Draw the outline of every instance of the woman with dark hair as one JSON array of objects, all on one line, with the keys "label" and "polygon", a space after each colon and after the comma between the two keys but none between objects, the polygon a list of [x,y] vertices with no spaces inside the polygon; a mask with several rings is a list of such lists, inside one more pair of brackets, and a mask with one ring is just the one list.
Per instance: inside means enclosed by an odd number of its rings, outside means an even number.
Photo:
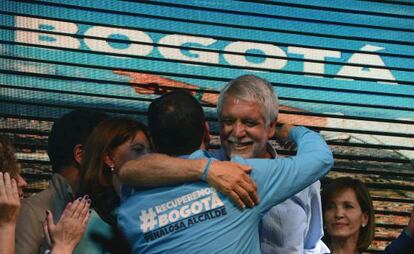
[{"label": "woman with dark hair", "polygon": [[365,184],[358,180],[347,177],[343,177],[332,180],[327,186],[324,187],[321,195],[324,221],[326,235],[323,240],[328,246],[333,254],[352,254],[361,253],[367,250],[374,237],[375,227],[375,220],[373,207],[371,197]]},{"label": "woman with dark hair", "polygon": [[129,253],[128,245],[121,235],[117,228],[116,217],[116,211],[120,204],[119,191],[120,193],[120,185],[117,173],[120,167],[126,162],[136,158],[149,152],[151,148],[148,133],[146,126],[139,122],[128,118],[113,118],[104,121],[98,125],[89,137],[85,145],[81,171],[81,184],[80,189],[82,194],[89,195],[92,201],[92,211],[90,221],[86,233],[74,253],[101,253],[105,252],[114,253]]}]

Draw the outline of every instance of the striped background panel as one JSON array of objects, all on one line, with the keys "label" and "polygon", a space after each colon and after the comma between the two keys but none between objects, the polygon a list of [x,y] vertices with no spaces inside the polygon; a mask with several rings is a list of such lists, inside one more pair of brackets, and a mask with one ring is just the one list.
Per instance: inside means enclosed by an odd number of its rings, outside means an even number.
[{"label": "striped background panel", "polygon": [[[82,1],[78,0],[12,1],[3,0],[0,4],[0,118],[0,133],[8,136],[15,142],[24,173],[30,183],[29,194],[44,189],[51,174],[46,152],[47,137],[53,120],[70,110],[86,107],[104,111],[114,115],[127,115],[146,122],[146,111],[150,102],[159,95],[139,93],[144,89],[150,90],[161,79],[159,90],[173,90],[179,85],[195,92],[204,91],[203,104],[211,126],[213,138],[212,149],[219,148],[217,116],[213,102],[221,88],[231,79],[247,73],[253,73],[269,80],[278,94],[281,106],[280,119],[307,126],[321,133],[334,151],[336,165],[322,183],[339,176],[348,175],[365,180],[373,196],[377,218],[376,239],[370,252],[377,252],[399,233],[408,220],[413,201],[414,117],[414,3],[408,0],[404,1],[342,1],[310,0],[303,3],[291,0],[267,1],[192,1],[188,0],[130,1]],[[274,144],[282,155],[294,154]]]}]

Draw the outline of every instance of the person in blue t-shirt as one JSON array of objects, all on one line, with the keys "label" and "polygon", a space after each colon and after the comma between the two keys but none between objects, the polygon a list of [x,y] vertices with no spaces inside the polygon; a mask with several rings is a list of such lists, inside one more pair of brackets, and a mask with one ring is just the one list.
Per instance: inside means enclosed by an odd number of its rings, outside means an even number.
[{"label": "person in blue t-shirt", "polygon": [[[168,155],[155,154],[148,156],[149,160],[133,161],[126,163],[119,173],[122,180],[132,170],[136,169],[138,164],[144,168],[152,162],[164,163],[187,169],[191,172],[186,180],[195,182],[179,184],[183,180],[175,176],[174,171],[170,171],[170,184],[175,182],[177,185],[147,189],[123,186],[121,194],[122,202],[118,216],[119,226],[133,246],[133,253],[177,252],[196,253],[260,253],[259,224],[262,217],[271,207],[283,201],[317,180],[328,172],[333,162],[332,154],[323,139],[317,134],[303,127],[284,126],[277,133],[282,136],[288,137],[297,144],[298,149],[297,156],[277,159],[244,159],[236,155],[232,161],[252,166],[251,177],[257,184],[257,192],[261,199],[257,206],[245,210],[237,208],[227,197],[219,193],[202,180],[213,182],[220,176],[220,167],[236,167],[231,161],[220,164],[212,159],[210,154],[204,150],[209,140],[208,129],[201,106],[191,95],[183,91],[176,91],[162,96],[154,101],[149,107],[149,127],[156,151],[164,153]],[[242,183],[235,191],[239,197],[245,190]],[[196,160],[189,162],[172,156],[178,156]],[[246,204],[250,198],[257,202],[254,196],[247,195]],[[242,150],[247,144],[239,144],[237,148]],[[156,174],[157,168],[152,172],[147,172],[149,179],[152,173]],[[156,184],[163,185],[162,179]],[[131,183],[137,179],[130,179]],[[240,166],[239,170],[246,169]]]}]

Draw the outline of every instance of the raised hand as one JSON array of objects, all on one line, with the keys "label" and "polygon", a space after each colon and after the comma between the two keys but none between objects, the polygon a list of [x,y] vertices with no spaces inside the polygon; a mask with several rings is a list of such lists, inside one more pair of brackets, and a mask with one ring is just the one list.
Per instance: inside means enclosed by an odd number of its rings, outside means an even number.
[{"label": "raised hand", "polygon": [[277,126],[275,134],[275,138],[279,145],[284,148],[290,150],[292,150],[296,148],[296,144],[292,142],[289,138],[289,134],[291,130],[294,126],[289,124],[282,124],[281,126]]},{"label": "raised hand", "polygon": [[0,172],[0,253],[5,254],[10,254],[15,253],[15,234],[16,224],[20,208],[20,201],[18,189],[16,180],[10,177],[9,173]]},{"label": "raised hand", "polygon": [[256,206],[259,202],[259,198],[257,194],[257,187],[255,183],[248,174],[251,170],[252,167],[228,161],[212,161],[209,171],[206,178],[207,183],[213,187],[220,192],[224,194],[230,198],[234,204],[240,208],[251,207]]},{"label": "raised hand", "polygon": [[17,220],[20,208],[20,200],[16,180],[10,177],[9,173],[0,172],[0,227],[11,224],[15,224]]},{"label": "raised hand", "polygon": [[157,75],[138,72],[123,71],[119,70],[115,70],[114,73],[117,74],[127,76],[131,78],[130,82],[137,93],[142,94],[163,94],[173,90],[175,88],[197,89],[197,86],[178,81],[167,78]]},{"label": "raised hand", "polygon": [[86,195],[82,198],[79,198],[73,202],[68,203],[57,224],[55,225],[53,220],[53,216],[50,211],[46,211],[46,219],[43,226],[46,238],[49,245],[52,249],[52,253],[71,253],[75,248],[81,239],[88,223],[90,213],[89,209],[91,201]]}]

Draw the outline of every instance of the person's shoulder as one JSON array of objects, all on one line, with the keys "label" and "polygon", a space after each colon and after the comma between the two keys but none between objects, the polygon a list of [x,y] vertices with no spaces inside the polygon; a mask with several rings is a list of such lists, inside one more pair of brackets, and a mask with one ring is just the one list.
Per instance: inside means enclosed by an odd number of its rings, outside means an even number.
[{"label": "person's shoulder", "polygon": [[56,199],[62,199],[65,204],[69,201],[67,196],[72,195],[72,191],[69,184],[67,182],[64,177],[58,174],[53,174],[53,175],[48,184],[47,188],[29,197],[24,199],[22,203],[23,204],[34,206],[39,206],[43,208],[50,208]]},{"label": "person's shoulder", "polygon": [[22,206],[37,207],[41,207],[45,208],[50,206],[47,204],[51,203],[50,201],[55,198],[56,194],[49,188],[46,189],[41,191],[27,198],[23,199],[22,204]]},{"label": "person's shoulder", "polygon": [[45,213],[47,208],[43,207],[38,201],[38,197],[31,196],[33,197],[26,198],[22,201],[18,218],[16,226],[16,246],[17,250],[22,248],[26,251],[22,252],[19,251],[15,253],[27,253],[26,250],[33,248],[32,244],[35,244],[37,248],[41,242],[37,241],[42,237],[41,235],[43,234],[42,223],[44,220],[46,215]]},{"label": "person's shoulder", "polygon": [[32,224],[36,220],[43,221],[45,217],[45,212],[48,208],[50,211],[52,202],[50,201],[48,193],[44,191],[27,198],[23,199],[21,205],[18,223],[22,225],[23,227],[27,226],[27,223]]},{"label": "person's shoulder", "polygon": [[296,203],[301,204],[304,208],[305,204],[310,204],[314,198],[320,196],[320,181],[318,180],[309,186],[305,188],[301,191],[297,193],[293,196],[290,199],[294,200]]},{"label": "person's shoulder", "polygon": [[308,187],[306,187],[310,190],[308,191],[313,194],[314,193],[320,194],[321,190],[321,183],[319,180],[315,182]]},{"label": "person's shoulder", "polygon": [[194,151],[194,152],[189,155],[185,156],[181,156],[181,158],[192,159],[193,159],[210,158],[211,156],[209,152],[208,151],[199,149],[199,150]]},{"label": "person's shoulder", "polygon": [[308,196],[312,196],[316,194],[319,195],[320,195],[321,187],[320,182],[319,180],[315,182],[310,185],[303,190],[303,192],[307,194]]},{"label": "person's shoulder", "polygon": [[227,156],[223,148],[218,149],[209,151],[209,153],[211,156],[211,157],[221,161],[226,161],[230,160]]}]

